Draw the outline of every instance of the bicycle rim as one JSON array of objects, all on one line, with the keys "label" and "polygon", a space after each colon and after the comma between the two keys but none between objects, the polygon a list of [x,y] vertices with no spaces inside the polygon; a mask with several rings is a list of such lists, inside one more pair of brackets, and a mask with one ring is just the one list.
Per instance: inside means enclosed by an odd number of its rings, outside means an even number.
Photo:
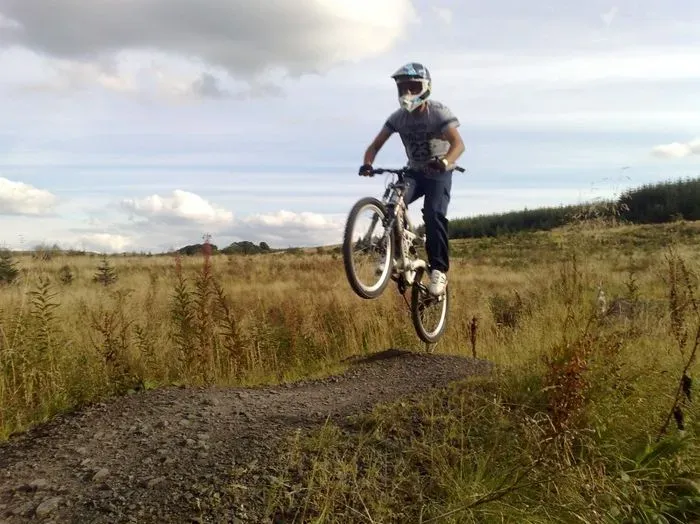
[{"label": "bicycle rim", "polygon": [[390,280],[393,263],[393,233],[385,234],[384,221],[387,215],[386,209],[382,202],[374,198],[368,197],[357,202],[350,212],[345,228],[343,246],[344,265],[347,278],[352,288],[360,297],[368,299],[376,298],[384,291]]},{"label": "bicycle rim", "polygon": [[447,316],[449,308],[449,290],[447,287],[442,297],[435,297],[428,292],[427,285],[427,273],[423,268],[419,268],[416,274],[416,279],[411,291],[411,311],[414,327],[420,339],[427,343],[435,343],[441,338],[445,331],[447,322]]}]

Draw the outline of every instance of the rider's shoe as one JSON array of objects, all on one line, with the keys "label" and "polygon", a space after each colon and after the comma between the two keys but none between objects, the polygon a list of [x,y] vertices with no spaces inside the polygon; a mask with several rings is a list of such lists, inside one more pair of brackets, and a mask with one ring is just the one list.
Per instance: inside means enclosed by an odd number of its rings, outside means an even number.
[{"label": "rider's shoe", "polygon": [[432,270],[430,276],[430,282],[428,288],[429,293],[435,296],[440,296],[444,294],[447,283],[447,275],[439,270]]}]

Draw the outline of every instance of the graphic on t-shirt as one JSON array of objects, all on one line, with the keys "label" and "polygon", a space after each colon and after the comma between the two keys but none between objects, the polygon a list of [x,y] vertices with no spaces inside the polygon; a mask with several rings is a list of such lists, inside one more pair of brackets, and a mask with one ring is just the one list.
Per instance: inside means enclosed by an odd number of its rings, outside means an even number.
[{"label": "graphic on t-shirt", "polygon": [[437,101],[428,101],[426,110],[419,112],[415,111],[411,113],[403,109],[399,109],[390,116],[386,123],[386,127],[389,131],[398,133],[404,145],[409,162],[410,167],[420,167],[435,157],[443,157],[449,149],[449,142],[440,137],[448,127],[459,127],[459,121],[447,107]]}]

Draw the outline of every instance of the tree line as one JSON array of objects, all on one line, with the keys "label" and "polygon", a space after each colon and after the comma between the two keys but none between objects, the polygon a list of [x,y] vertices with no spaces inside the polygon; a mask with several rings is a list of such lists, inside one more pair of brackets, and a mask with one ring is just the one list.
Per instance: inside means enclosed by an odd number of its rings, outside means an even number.
[{"label": "tree line", "polygon": [[547,230],[593,218],[600,219],[615,219],[621,222],[636,224],[672,222],[680,219],[693,221],[700,219],[700,178],[687,178],[679,180],[645,185],[625,191],[615,200],[528,209],[497,214],[479,215],[474,217],[454,219],[450,221],[450,238],[467,238],[492,237],[526,231]]}]

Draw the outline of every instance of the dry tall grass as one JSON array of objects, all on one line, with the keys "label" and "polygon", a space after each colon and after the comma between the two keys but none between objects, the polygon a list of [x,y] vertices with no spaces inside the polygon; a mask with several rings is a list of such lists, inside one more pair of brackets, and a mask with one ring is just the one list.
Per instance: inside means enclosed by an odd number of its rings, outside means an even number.
[{"label": "dry tall grass", "polygon": [[[418,346],[410,322],[409,311],[395,291],[372,303],[355,298],[345,281],[341,260],[337,254],[273,254],[249,256],[141,257],[54,257],[46,261],[26,256],[17,260],[21,278],[0,290],[0,438],[63,410],[108,395],[166,384],[244,384],[277,382],[318,373],[336,365],[344,356],[395,346]],[[109,273],[117,280],[94,278]],[[106,260],[108,267],[97,270]]]},{"label": "dry tall grass", "polygon": [[[194,257],[93,257],[55,256],[48,260],[28,256],[17,259],[20,277],[14,285],[0,287],[0,435],[4,436],[77,404],[133,388],[172,384],[244,384],[279,381],[319,372],[339,361],[341,357],[393,347],[422,348],[410,325],[409,310],[393,286],[377,301],[363,301],[352,294],[343,276],[342,261],[337,253],[312,253]],[[514,364],[529,359],[530,349],[549,344],[551,331],[527,319],[536,301],[547,300],[541,289],[552,281],[562,261],[583,235],[576,232],[565,234],[535,234],[494,241],[453,242],[455,257],[451,274],[452,306],[447,333],[437,351],[452,353],[470,353],[502,363]],[[624,292],[630,270],[652,300],[662,300],[667,288],[658,275],[662,268],[663,231],[637,244],[635,252],[622,253],[612,248],[610,231],[587,233],[587,245],[596,247],[586,261],[589,280],[602,284],[610,297]],[[580,289],[575,299],[593,305],[597,289]],[[675,234],[689,250],[695,246],[685,228]],[[648,230],[622,228],[621,242]],[[113,270],[116,282],[103,278]],[[656,325],[644,327],[653,336]]]},{"label": "dry tall grass", "polygon": [[[299,474],[313,470],[285,500],[318,515],[335,515],[343,521],[362,520],[351,510],[366,509],[375,520],[420,516],[426,522],[500,522],[507,514],[518,522],[537,509],[533,522],[612,521],[662,522],[682,505],[700,502],[691,468],[698,466],[696,409],[690,401],[700,330],[698,299],[698,225],[682,223],[657,227],[579,228],[498,239],[452,242],[454,258],[449,280],[453,296],[447,332],[436,351],[488,358],[499,365],[493,381],[442,394],[421,406],[385,408],[359,424],[360,439],[338,446],[343,438],[330,427],[309,447],[289,460]],[[223,257],[110,257],[99,273],[100,257],[21,258],[19,283],[0,288],[0,434],[4,437],[65,409],[105,396],[165,384],[246,384],[279,381],[326,371],[346,356],[397,347],[423,349],[412,329],[408,307],[392,286],[378,301],[364,301],[351,293],[337,252]],[[408,470],[425,472],[417,478],[386,475]],[[397,448],[381,443],[408,432]],[[681,429],[688,438],[670,441]],[[374,464],[371,469],[357,470],[357,464]]]},{"label": "dry tall grass", "polygon": [[[286,458],[287,469],[274,480],[269,492],[270,512],[289,522],[544,523],[683,523],[700,521],[700,411],[692,401],[700,332],[700,286],[696,236],[684,234],[698,225],[677,224],[652,228],[581,229],[457,244],[462,251],[480,252],[484,265],[461,261],[450,283],[457,285],[458,318],[453,318],[449,338],[452,350],[467,350],[470,318],[479,318],[477,352],[501,364],[493,377],[470,379],[417,403],[401,402],[379,408],[342,429],[329,425],[308,437],[291,441]],[[630,253],[615,250],[617,236],[621,246],[636,243]]]}]

